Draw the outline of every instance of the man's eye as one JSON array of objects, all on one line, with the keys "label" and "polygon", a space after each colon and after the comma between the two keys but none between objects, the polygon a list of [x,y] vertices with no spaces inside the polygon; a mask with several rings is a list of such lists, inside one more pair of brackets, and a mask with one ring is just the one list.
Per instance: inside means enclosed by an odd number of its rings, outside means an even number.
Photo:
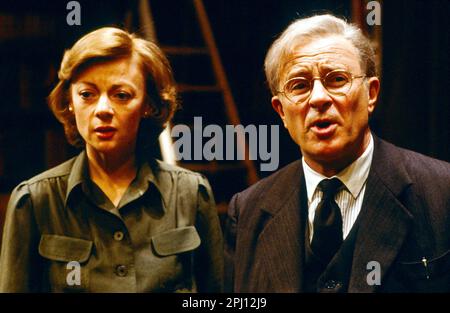
[{"label": "man's eye", "polygon": [[293,89],[303,89],[307,88],[307,83],[303,82],[299,82],[301,83],[297,83],[292,86]]},{"label": "man's eye", "polygon": [[307,80],[305,79],[300,79],[298,80],[293,80],[289,85],[287,89],[291,92],[303,92],[308,90],[309,86],[309,84]]},{"label": "man's eye", "polygon": [[344,85],[348,83],[349,82],[349,78],[344,74],[340,73],[335,73],[337,74],[332,74],[327,77],[326,80],[326,84],[331,87],[339,87]]},{"label": "man's eye", "polygon": [[341,75],[337,75],[333,77],[332,76],[332,81],[336,82],[340,82],[345,81],[347,80],[345,76]]}]

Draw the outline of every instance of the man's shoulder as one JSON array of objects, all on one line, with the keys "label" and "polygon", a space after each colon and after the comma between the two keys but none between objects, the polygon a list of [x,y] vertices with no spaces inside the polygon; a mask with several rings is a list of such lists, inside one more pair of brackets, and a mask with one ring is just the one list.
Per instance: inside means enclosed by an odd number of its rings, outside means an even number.
[{"label": "man's shoulder", "polygon": [[234,196],[238,196],[243,201],[247,201],[251,199],[253,202],[255,198],[261,199],[261,196],[270,197],[275,197],[281,193],[288,188],[290,184],[300,184],[301,167],[302,165],[301,160],[296,160],[280,169],[269,176],[262,179],[257,182],[249,187],[238,193]]},{"label": "man's shoulder", "polygon": [[446,175],[450,175],[450,163],[420,153],[405,149],[402,149],[404,154],[407,158],[406,159],[407,164],[414,170],[428,174],[431,173],[439,175],[442,174]]},{"label": "man's shoulder", "polygon": [[434,203],[437,201],[446,201],[450,200],[450,163],[427,156],[407,149],[401,148],[382,140],[377,140],[375,147],[371,171],[372,175],[376,175],[390,191],[397,195],[403,194],[403,198],[408,195],[421,198],[426,207],[437,207],[443,205]]},{"label": "man's shoulder", "polygon": [[385,163],[397,168],[404,168],[409,175],[416,178],[427,177],[443,178],[450,179],[450,163],[407,149],[399,147],[384,140],[378,139],[380,143],[376,146],[381,150],[377,159],[374,159],[374,162],[379,162],[382,168]]}]

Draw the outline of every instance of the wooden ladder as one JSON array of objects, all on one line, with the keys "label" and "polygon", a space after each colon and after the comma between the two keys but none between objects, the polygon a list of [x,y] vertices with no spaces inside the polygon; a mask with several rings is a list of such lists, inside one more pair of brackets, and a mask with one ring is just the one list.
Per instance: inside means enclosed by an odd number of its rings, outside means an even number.
[{"label": "wooden ladder", "polygon": [[[157,42],[168,57],[173,66],[178,89],[181,96],[182,110],[175,115],[174,123],[192,125],[193,118],[196,114],[186,114],[205,101],[195,99],[195,95],[221,96],[221,105],[216,101],[210,102],[216,104],[212,112],[197,111],[197,115],[201,115],[205,119],[222,115],[226,118],[225,122],[229,125],[241,125],[239,115],[218,50],[204,5],[201,0],[183,0],[175,3],[185,5],[177,11],[173,8],[166,13],[166,18],[171,19],[171,23],[178,23],[176,12],[181,16],[187,15],[191,22],[195,20],[197,27],[196,32],[192,26],[185,28],[189,30],[187,37],[194,36],[201,39],[201,44],[198,39],[196,44],[166,44],[163,35],[157,35],[157,28],[161,34],[164,29],[158,29],[158,21],[164,21],[163,12],[168,4],[167,0],[163,0],[164,4],[159,3],[159,8],[157,0],[140,0],[138,7],[139,23],[139,29],[147,39]],[[258,178],[254,163],[249,158],[248,149],[243,132],[237,133],[236,144],[238,148],[245,152],[245,160],[229,161],[216,161],[196,162],[182,161],[178,165],[204,174],[208,177],[215,192],[218,203],[229,200],[229,196],[256,182]],[[212,81],[208,83],[200,82],[192,83],[185,81],[202,75],[203,66],[198,66],[192,70],[178,70],[177,67],[184,62],[191,63],[194,57],[198,62],[199,58],[207,59],[213,74]],[[176,163],[170,135],[170,125],[160,137],[160,142],[162,158],[167,162],[175,164]],[[228,178],[228,185],[216,177],[233,171],[233,176]],[[234,183],[240,178],[245,178],[245,187]],[[187,14],[187,5],[194,9],[191,16]],[[230,193],[223,199],[218,195],[224,191]],[[178,78],[176,76],[182,71],[185,76]],[[180,23],[177,27],[183,28],[185,24]],[[225,210],[219,204],[219,211]],[[223,121],[220,125],[225,129]],[[201,32],[201,38],[197,33]]]}]

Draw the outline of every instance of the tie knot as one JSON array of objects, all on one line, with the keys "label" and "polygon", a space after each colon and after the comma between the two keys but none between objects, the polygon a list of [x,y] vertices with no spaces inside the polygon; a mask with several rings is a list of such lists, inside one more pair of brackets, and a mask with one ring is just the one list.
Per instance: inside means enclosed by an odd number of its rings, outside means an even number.
[{"label": "tie knot", "polygon": [[319,186],[323,193],[323,198],[328,199],[334,197],[338,189],[343,185],[341,181],[337,178],[333,178],[331,179],[326,179],[322,180],[319,184]]}]

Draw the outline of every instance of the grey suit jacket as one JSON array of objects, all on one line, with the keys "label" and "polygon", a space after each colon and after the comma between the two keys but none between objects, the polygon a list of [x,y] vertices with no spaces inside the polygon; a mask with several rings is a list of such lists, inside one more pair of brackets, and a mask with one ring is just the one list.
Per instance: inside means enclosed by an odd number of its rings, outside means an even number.
[{"label": "grey suit jacket", "polygon": [[[450,164],[414,152],[399,148],[375,137],[374,154],[361,211],[356,222],[357,227],[353,252],[350,256],[350,266],[347,272],[337,274],[348,276],[344,291],[353,292],[450,292]],[[235,195],[230,203],[225,236],[226,243],[225,252],[226,290],[238,292],[304,292],[305,244],[307,216],[306,190],[301,160],[292,163],[242,192]],[[335,257],[325,271],[320,280],[327,281],[339,265],[340,259]],[[342,292],[342,284],[329,284],[322,289],[329,292]],[[379,283],[374,275],[372,260],[379,266]]]}]

